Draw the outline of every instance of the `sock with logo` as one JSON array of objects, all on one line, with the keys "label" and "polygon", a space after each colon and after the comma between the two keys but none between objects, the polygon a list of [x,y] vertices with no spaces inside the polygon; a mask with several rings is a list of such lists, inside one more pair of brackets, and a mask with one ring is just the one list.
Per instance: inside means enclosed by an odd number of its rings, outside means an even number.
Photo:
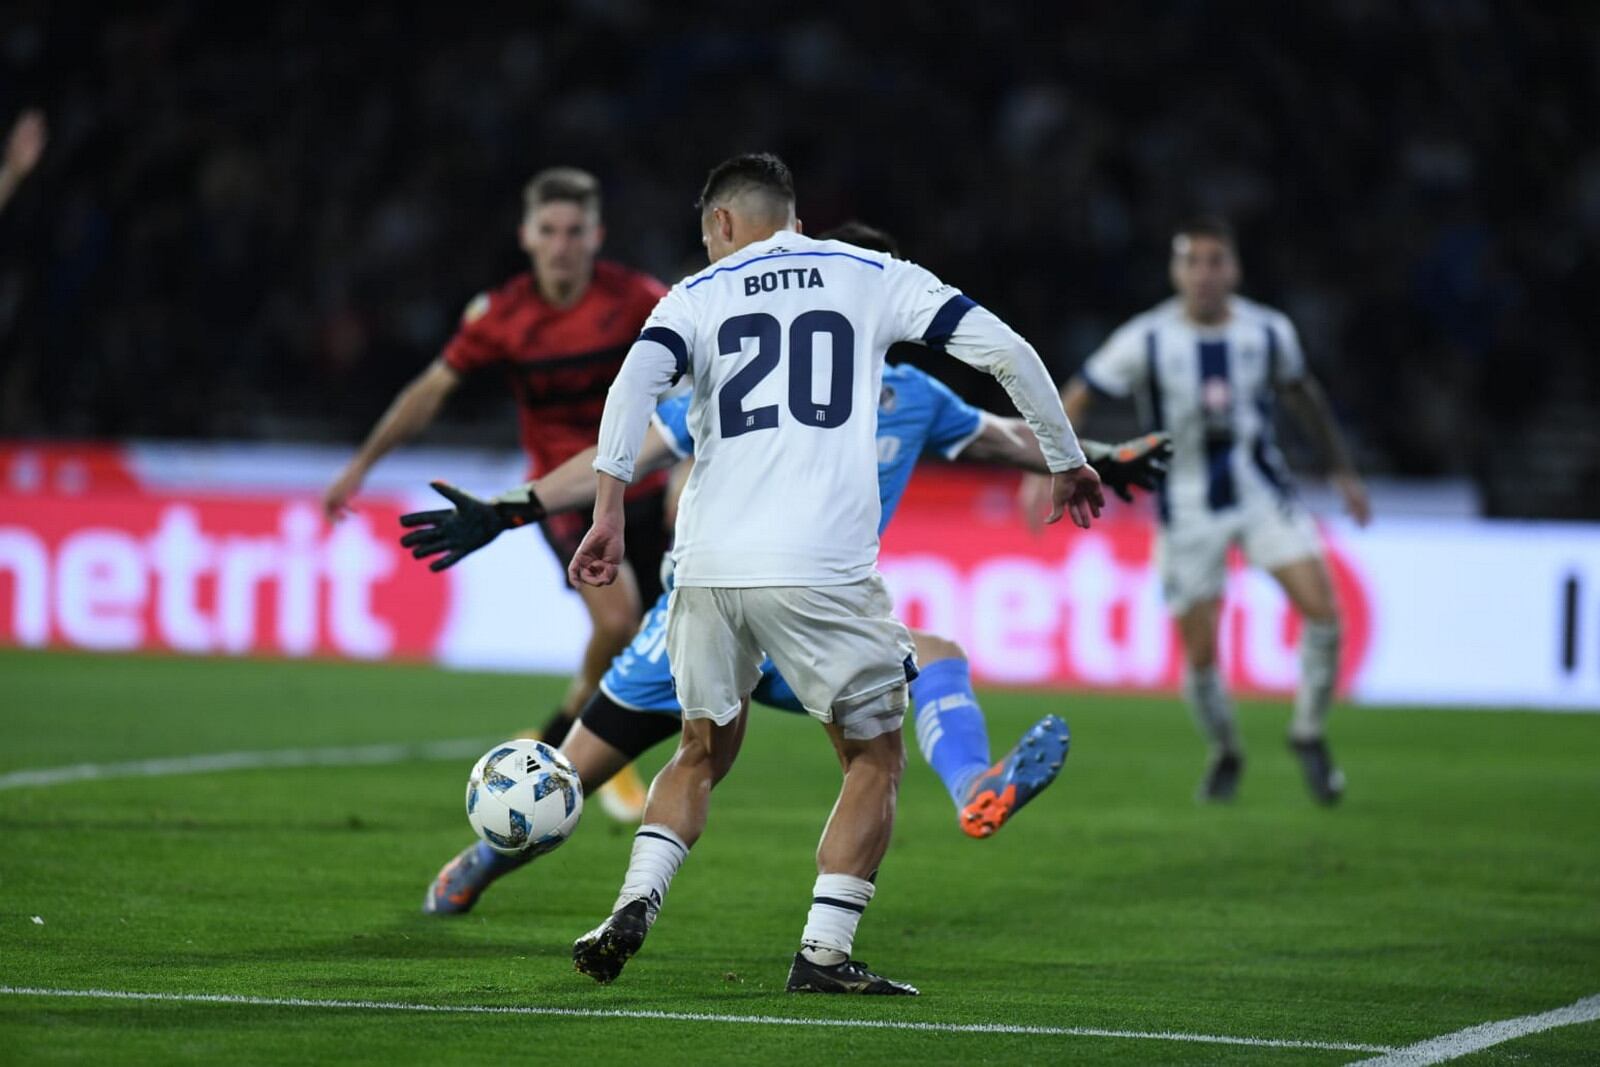
[{"label": "sock with logo", "polygon": [[834,966],[849,959],[856,930],[866,907],[874,895],[875,886],[869,881],[845,874],[819,874],[814,885],[813,901],[802,936],[801,953],[811,962],[823,966]]},{"label": "sock with logo", "polygon": [[654,922],[672,880],[690,849],[670,828],[660,824],[648,824],[640,827],[635,836],[630,862],[621,891],[613,908],[613,913],[635,899],[647,900],[649,922]]},{"label": "sock with logo", "polygon": [[972,689],[968,662],[964,658],[954,657],[925,665],[909,686],[915,705],[915,727],[918,744],[929,764],[940,777],[958,808],[963,805],[967,788],[976,776],[986,770],[990,763],[988,737],[985,719]]},{"label": "sock with logo", "polygon": [[1325,723],[1335,688],[1340,650],[1340,624],[1336,621],[1305,620],[1299,642],[1300,664],[1300,677],[1294,704],[1290,735],[1296,741],[1319,740],[1324,735]]}]

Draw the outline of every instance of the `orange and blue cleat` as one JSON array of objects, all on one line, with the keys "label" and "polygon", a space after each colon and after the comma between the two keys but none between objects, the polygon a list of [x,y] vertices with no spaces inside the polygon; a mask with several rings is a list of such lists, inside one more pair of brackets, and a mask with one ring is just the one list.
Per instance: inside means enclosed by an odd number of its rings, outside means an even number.
[{"label": "orange and blue cleat", "polygon": [[1070,735],[1066,722],[1052,714],[1034,724],[1007,755],[975,779],[969,787],[959,817],[960,828],[971,837],[981,838],[990,837],[1025,805],[1054,781],[1062,768],[1070,747]]},{"label": "orange and blue cleat", "polygon": [[424,914],[441,915],[463,914],[470,911],[481,895],[494,880],[527,862],[526,858],[506,856],[495,852],[479,842],[466,848],[444,866],[429,885],[422,907]]}]

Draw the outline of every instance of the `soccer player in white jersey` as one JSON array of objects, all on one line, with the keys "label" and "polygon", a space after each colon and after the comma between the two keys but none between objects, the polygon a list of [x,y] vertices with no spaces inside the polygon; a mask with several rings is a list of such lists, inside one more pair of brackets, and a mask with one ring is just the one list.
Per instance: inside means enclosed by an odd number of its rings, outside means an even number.
[{"label": "soccer player in white jersey", "polygon": [[813,902],[787,982],[793,992],[916,994],[914,987],[879,976],[850,956],[857,925],[874,892],[873,879],[888,844],[905,752],[901,732],[913,662],[911,636],[896,618],[877,567],[879,508],[875,417],[885,350],[904,339],[931,345],[996,375],[1038,438],[1052,476],[1051,523],[1067,512],[1084,528],[1102,507],[1101,491],[1036,352],[998,319],[919,266],[840,242],[812,240],[801,235],[790,172],[776,156],[737,156],[712,169],[700,196],[701,226],[711,268],[680,283],[657,305],[610,391],[594,465],[599,474],[594,523],[568,570],[572,581],[601,585],[613,579],[623,552],[622,498],[658,397],[684,374],[694,381],[689,423],[698,456],[680,504],[666,645],[684,718],[679,749],[655,779],[613,915],[574,944],[574,966],[602,983],[614,979],[641,945],[681,862],[704,829],[711,790],[735,760],[745,723],[743,709],[769,655],[809,712],[824,723],[844,769],[842,789],[819,846]]},{"label": "soccer player in white jersey", "polygon": [[1322,451],[1348,514],[1361,526],[1370,519],[1368,499],[1320,388],[1306,366],[1295,328],[1283,313],[1239,296],[1240,268],[1234,234],[1222,219],[1201,218],[1176,230],[1169,271],[1177,295],[1117,329],[1063,390],[1063,403],[1075,423],[1085,417],[1095,395],[1136,399],[1153,425],[1172,434],[1173,453],[1165,489],[1158,494],[1157,558],[1165,599],[1177,621],[1186,659],[1184,693],[1214,753],[1198,794],[1204,801],[1232,800],[1242,772],[1243,756],[1233,708],[1217,666],[1217,643],[1228,547],[1237,544],[1248,562],[1272,574],[1301,615],[1300,675],[1288,737],[1315,800],[1333,805],[1343,793],[1344,777],[1329,755],[1324,728],[1336,680],[1340,643],[1338,607],[1314,522],[1297,501],[1273,433],[1273,402],[1282,398]]}]

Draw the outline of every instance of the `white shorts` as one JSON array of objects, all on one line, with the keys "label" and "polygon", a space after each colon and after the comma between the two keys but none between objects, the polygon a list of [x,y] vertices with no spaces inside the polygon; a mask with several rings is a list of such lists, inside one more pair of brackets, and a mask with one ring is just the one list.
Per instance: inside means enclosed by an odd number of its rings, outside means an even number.
[{"label": "white shorts", "polygon": [[1227,510],[1175,518],[1159,529],[1156,542],[1156,558],[1167,606],[1174,615],[1181,615],[1200,602],[1222,598],[1226,580],[1227,549],[1237,542],[1248,564],[1270,571],[1301,560],[1322,558],[1321,539],[1311,517],[1296,501],[1265,498]]},{"label": "white shorts", "polygon": [[667,651],[677,693],[685,719],[709,718],[721,726],[733,721],[757,683],[764,658],[769,656],[809,713],[822,722],[839,724],[846,738],[864,741],[900,727],[907,706],[906,685],[914,647],[909,631],[892,613],[892,601],[880,576],[850,584],[819,587],[713,588],[679,586],[670,597],[667,621]]}]

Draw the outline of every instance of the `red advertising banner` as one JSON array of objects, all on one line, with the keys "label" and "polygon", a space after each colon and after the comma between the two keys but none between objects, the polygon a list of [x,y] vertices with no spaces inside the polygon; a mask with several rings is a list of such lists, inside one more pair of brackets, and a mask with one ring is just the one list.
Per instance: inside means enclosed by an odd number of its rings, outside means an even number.
[{"label": "red advertising banner", "polygon": [[[967,651],[976,677],[991,684],[1168,689],[1177,686],[1182,670],[1181,646],[1163,602],[1153,557],[1154,527],[1143,507],[1113,506],[1093,529],[1084,532],[1064,521],[1035,535],[1016,519],[1013,481],[985,471],[952,470],[918,475],[883,540],[881,567],[906,623],[959,641]],[[1235,686],[1249,692],[1282,692],[1293,688],[1297,674],[1299,621],[1270,577],[1248,570],[1234,557],[1222,633],[1223,666]],[[1345,619],[1341,680],[1348,682],[1364,662],[1372,637],[1371,598],[1359,568],[1331,542],[1329,558]]]},{"label": "red advertising banner", "polygon": [[373,508],[336,526],[326,525],[310,502],[293,499],[169,497],[117,492],[67,496],[50,493],[0,496],[0,511],[23,522],[0,521],[0,643],[32,647],[59,645],[98,650],[162,650],[197,653],[432,658],[437,644],[450,586],[406,558],[392,538],[397,511]]},{"label": "red advertising banner", "polygon": [[[205,654],[420,659],[459,667],[564,672],[576,666],[586,633],[586,615],[547,548],[533,530],[513,533],[440,575],[413,561],[397,544],[402,500],[436,508],[427,478],[461,470],[469,487],[490,492],[516,479],[519,464],[474,453],[396,456],[352,517],[331,526],[319,514],[315,494],[343,457],[333,450],[265,445],[0,445],[0,645]],[[1341,692],[1365,702],[1600,709],[1600,651],[1591,627],[1600,614],[1600,526],[1381,516],[1369,530],[1330,523],[1323,534],[1344,622]],[[1035,536],[1014,511],[1015,479],[992,471],[931,465],[918,473],[884,538],[880,566],[907,623],[961,643],[980,682],[993,685],[1173,691],[1182,675],[1182,654],[1153,559],[1155,527],[1144,506],[1114,503],[1092,531],[1058,525]],[[1231,560],[1219,646],[1226,675],[1236,691],[1282,695],[1299,677],[1298,620],[1272,577]]]}]

